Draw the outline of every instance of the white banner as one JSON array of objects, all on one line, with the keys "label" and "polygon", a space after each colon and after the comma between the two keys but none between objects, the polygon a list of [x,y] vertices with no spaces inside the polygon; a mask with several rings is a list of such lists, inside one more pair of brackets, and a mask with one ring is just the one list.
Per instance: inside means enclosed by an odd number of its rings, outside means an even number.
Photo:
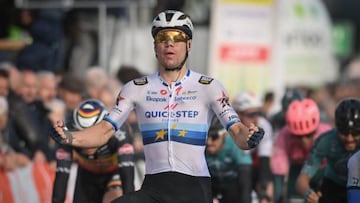
[{"label": "white banner", "polygon": [[258,93],[262,93],[269,87],[271,70],[271,49],[273,38],[273,15],[274,4],[272,0],[259,0],[255,1],[245,0],[215,0],[212,12],[212,16],[210,30],[210,41],[209,75],[219,79],[229,91],[230,96],[233,96],[240,91],[249,90]]},{"label": "white banner", "polygon": [[323,85],[327,82],[335,80],[337,76],[337,69],[332,52],[331,41],[331,24],[328,12],[322,2],[318,0],[278,0],[276,12],[277,16],[276,39],[275,37],[276,45],[274,51],[274,65],[277,75],[273,75],[279,81],[283,81],[284,86],[292,87],[297,86],[318,87]]}]

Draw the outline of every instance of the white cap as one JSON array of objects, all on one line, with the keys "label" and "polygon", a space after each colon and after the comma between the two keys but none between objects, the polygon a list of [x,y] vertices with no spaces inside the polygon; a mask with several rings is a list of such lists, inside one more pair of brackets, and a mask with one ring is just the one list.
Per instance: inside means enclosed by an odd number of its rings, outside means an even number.
[{"label": "white cap", "polygon": [[243,111],[252,108],[259,108],[263,105],[262,104],[260,100],[255,93],[251,92],[243,92],[236,95],[233,100],[232,105],[235,111]]}]

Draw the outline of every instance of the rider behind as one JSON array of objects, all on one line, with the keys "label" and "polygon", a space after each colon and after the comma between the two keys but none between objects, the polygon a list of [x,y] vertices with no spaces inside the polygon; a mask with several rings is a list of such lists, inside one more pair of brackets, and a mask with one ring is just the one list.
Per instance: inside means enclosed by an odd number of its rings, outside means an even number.
[{"label": "rider behind", "polygon": [[[306,98],[305,99],[292,101],[289,105],[285,116],[286,120],[286,126],[281,129],[276,139],[271,164],[272,170],[274,174],[275,194],[275,202],[279,202],[283,198],[286,202],[291,199],[303,198],[297,194],[295,187],[295,183],[303,165],[310,152],[311,148],[318,137],[323,133],[331,129],[331,125],[320,122],[320,111],[318,106],[313,99]],[[313,179],[312,183],[318,183],[318,179]],[[319,173],[317,177],[321,177],[321,173]]]},{"label": "rider behind", "polygon": [[[109,202],[124,193],[134,191],[134,180],[133,147],[128,141],[124,129],[119,129],[115,134],[107,143],[99,147],[87,148],[74,147],[67,145],[59,145],[56,151],[56,158],[57,162],[56,175],[53,190],[52,203],[63,203],[66,197],[67,185],[71,169],[71,165],[75,162],[78,164],[73,202],[86,202],[88,203]],[[76,130],[80,130],[96,124],[102,120],[106,112],[105,106],[99,100],[89,99],[82,102],[73,112],[73,119],[74,123],[69,124]]]},{"label": "rider behind", "polygon": [[[347,201],[346,193],[347,175],[348,174],[347,167],[348,160],[355,152],[359,150],[360,136],[360,100],[353,98],[344,98],[337,106],[335,112],[335,124],[336,128],[326,132],[317,139],[311,150],[311,152],[302,169],[300,174],[297,179],[296,186],[298,193],[302,195],[305,201],[310,203],[317,202],[323,203],[327,202],[336,203],[346,203]],[[322,184],[319,191],[311,187],[310,182],[311,179],[319,169],[321,163],[324,158],[328,161],[327,162],[323,176]]]}]

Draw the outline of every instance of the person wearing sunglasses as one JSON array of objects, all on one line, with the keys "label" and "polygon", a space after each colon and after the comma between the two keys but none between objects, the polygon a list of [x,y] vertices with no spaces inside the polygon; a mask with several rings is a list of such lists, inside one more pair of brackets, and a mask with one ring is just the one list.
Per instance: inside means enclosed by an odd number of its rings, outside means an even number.
[{"label": "person wearing sunglasses", "polygon": [[207,133],[212,118],[215,114],[222,124],[240,148],[246,150],[256,147],[260,142],[264,134],[264,130],[254,124],[244,125],[230,104],[228,93],[219,81],[211,77],[193,71],[187,67],[186,61],[192,47],[193,33],[193,25],[189,16],[180,11],[168,10],[158,14],[153,20],[151,32],[154,39],[153,44],[155,54],[159,67],[158,72],[128,82],[121,89],[114,106],[99,124],[83,130],[74,132],[66,130],[62,121],[56,123],[50,135],[59,142],[65,144],[84,147],[95,147],[105,143],[126,120],[130,112],[135,110],[143,140],[145,159],[145,177],[141,188],[135,192],[126,194],[112,202],[141,203],[150,203],[154,202],[169,203],[180,203],[185,202],[208,203],[212,202],[211,179],[205,157],[205,148]]},{"label": "person wearing sunglasses", "polygon": [[251,173],[252,169],[252,159],[250,153],[247,151],[239,149],[232,139],[228,134],[218,119],[215,116],[208,132],[208,138],[206,142],[206,160],[210,171],[212,182],[212,190],[214,201],[221,203],[251,203],[252,201]]},{"label": "person wearing sunglasses", "polygon": [[253,191],[256,191],[257,197],[260,203],[272,202],[273,197],[272,184],[272,174],[270,168],[270,159],[272,151],[273,145],[273,129],[270,123],[261,112],[262,107],[262,103],[258,96],[254,93],[249,91],[243,91],[245,92],[240,92],[233,98],[232,105],[244,124],[247,125],[254,123],[259,126],[265,130],[265,134],[263,140],[256,149],[251,150],[251,155],[253,160],[252,171],[252,179],[251,183]]},{"label": "person wearing sunglasses", "polygon": [[[301,172],[296,181],[296,188],[299,194],[303,196],[305,202],[310,203],[318,202],[323,203],[331,202],[332,203],[347,203],[347,188],[346,190],[348,174],[347,164],[350,157],[359,150],[360,146],[360,100],[355,98],[345,98],[338,103],[335,110],[335,128],[326,132],[318,138],[312,148],[310,153],[301,170]],[[317,190],[310,185],[310,181],[318,171],[320,169],[323,159],[326,159],[326,164],[322,180],[322,183],[319,190]]]},{"label": "person wearing sunglasses", "polygon": [[[309,154],[315,140],[323,133],[331,129],[330,125],[326,123],[320,122],[320,111],[316,102],[313,99],[307,98],[300,100],[295,100],[290,103],[285,114],[286,126],[281,129],[275,141],[274,147],[274,151],[272,155],[271,167],[274,174],[274,186],[275,202],[279,202],[281,199],[287,202],[293,199],[302,199],[302,196],[296,193],[295,184],[296,180],[306,159]],[[312,183],[316,184],[319,178],[314,178]],[[321,173],[319,173],[317,177],[321,177]]]}]

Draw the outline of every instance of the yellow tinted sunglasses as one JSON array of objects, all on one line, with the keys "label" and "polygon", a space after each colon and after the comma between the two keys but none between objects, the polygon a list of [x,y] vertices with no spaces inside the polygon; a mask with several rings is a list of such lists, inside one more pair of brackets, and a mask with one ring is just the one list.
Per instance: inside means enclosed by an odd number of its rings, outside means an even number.
[{"label": "yellow tinted sunglasses", "polygon": [[184,32],[175,30],[163,30],[159,32],[158,32],[155,37],[155,43],[161,43],[169,41],[174,42],[186,42],[188,39],[188,37]]}]

